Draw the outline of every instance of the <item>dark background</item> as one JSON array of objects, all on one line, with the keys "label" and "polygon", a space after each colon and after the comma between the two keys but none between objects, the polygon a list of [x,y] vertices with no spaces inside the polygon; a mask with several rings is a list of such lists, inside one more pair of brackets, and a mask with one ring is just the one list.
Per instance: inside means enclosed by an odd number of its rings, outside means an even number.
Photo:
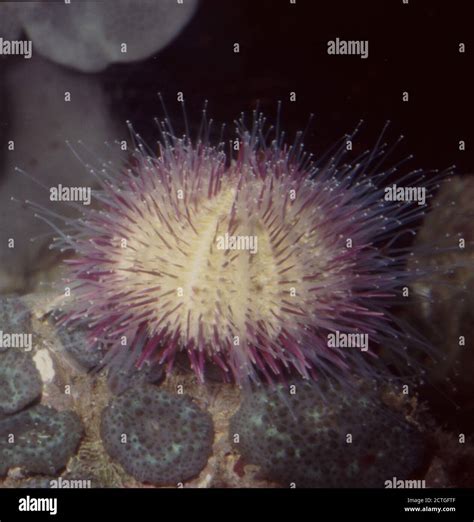
[{"label": "dark background", "polygon": [[[152,119],[163,114],[157,93],[161,91],[173,122],[182,121],[182,109],[176,101],[176,92],[183,91],[191,129],[197,129],[204,100],[209,99],[209,113],[217,122],[230,124],[244,111],[248,112],[258,105],[273,122],[279,99],[283,102],[282,125],[290,134],[305,127],[310,113],[316,114],[305,142],[310,152],[322,152],[345,133],[351,131],[361,118],[365,122],[354,149],[364,149],[373,144],[387,119],[391,121],[388,139],[393,142],[402,133],[406,138],[397,150],[401,157],[412,153],[416,156],[412,167],[443,169],[455,163],[461,173],[472,172],[472,98],[473,94],[472,25],[474,6],[471,0],[410,0],[407,6],[400,0],[296,0],[296,4],[290,4],[290,0],[202,0],[193,19],[176,40],[157,55],[141,63],[112,66],[102,75],[110,93],[114,112],[121,120],[130,119],[147,139],[156,140]],[[327,42],[337,37],[348,40],[369,40],[369,57],[327,55]],[[463,138],[468,149],[460,153],[457,142]],[[289,91],[297,92],[297,102],[289,102]],[[409,91],[410,102],[402,102],[402,91]],[[459,42],[466,43],[466,53],[458,53]],[[233,53],[234,42],[240,43],[240,54]]]}]

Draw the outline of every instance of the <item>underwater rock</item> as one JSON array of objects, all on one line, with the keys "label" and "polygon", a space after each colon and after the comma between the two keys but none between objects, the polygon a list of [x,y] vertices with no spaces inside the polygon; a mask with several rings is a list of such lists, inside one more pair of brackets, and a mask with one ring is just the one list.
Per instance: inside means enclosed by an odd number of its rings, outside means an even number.
[{"label": "underwater rock", "polygon": [[[35,216],[35,210],[24,203],[27,199],[44,208],[70,216],[76,215],[77,211],[72,204],[52,201],[47,187],[68,186],[95,187],[95,179],[73,153],[66,142],[70,142],[75,150],[79,149],[78,140],[84,140],[90,155],[86,159],[99,158],[120,165],[122,160],[119,148],[109,147],[104,151],[104,142],[119,139],[122,135],[109,110],[107,96],[99,78],[69,71],[35,55],[31,60],[22,60],[11,64],[4,72],[7,113],[0,106],[0,120],[5,123],[4,141],[14,143],[14,150],[6,149],[0,175],[2,182],[0,191],[0,292],[25,292],[34,288],[39,273],[50,268],[58,256],[47,249],[53,233],[51,227]],[[14,248],[9,248],[10,239],[14,239]],[[14,172],[17,167],[28,174]],[[70,101],[66,101],[66,93],[70,93]]]},{"label": "underwater rock", "polygon": [[42,389],[42,382],[40,374],[30,354],[15,348],[10,348],[5,352],[0,353],[0,416],[14,413],[22,409],[41,395]]},{"label": "underwater rock", "polygon": [[16,8],[19,2],[2,2],[0,5],[0,35],[6,40],[12,40],[18,38],[21,34],[21,24],[16,15]]},{"label": "underwater rock", "polygon": [[[0,332],[5,333],[19,333],[23,334],[31,332],[31,314],[29,310],[22,301],[18,297],[10,296],[0,296]],[[0,352],[6,350],[2,343],[0,343]]]},{"label": "underwater rock", "polygon": [[142,368],[137,368],[135,365],[109,368],[107,376],[108,387],[113,394],[119,395],[131,388],[143,385],[144,384],[160,384],[165,377],[165,372],[163,366],[157,363],[152,363],[148,361],[143,363]]},{"label": "underwater rock", "polygon": [[76,451],[83,432],[82,423],[77,415],[70,411],[59,412],[44,405],[38,405],[19,413],[0,419],[0,476],[4,476],[10,468],[19,467],[26,474],[54,474],[65,467],[70,458]]},{"label": "underwater rock", "polygon": [[58,336],[64,349],[71,358],[80,364],[80,366],[87,370],[91,370],[99,365],[103,356],[102,350],[96,347],[91,347],[87,338],[86,333],[88,329],[85,323],[81,325],[76,325],[73,327],[59,326],[57,330]]},{"label": "underwater rock", "polygon": [[27,480],[22,483],[20,487],[27,489],[46,489],[50,488],[51,480],[55,479],[52,476],[48,477],[43,477],[35,477]]},{"label": "underwater rock", "polygon": [[147,482],[156,485],[175,485],[197,475],[205,466],[212,451],[214,432],[212,420],[209,414],[199,409],[188,397],[173,395],[151,385],[144,385],[128,390],[117,398],[103,411],[101,425],[101,435],[104,446],[109,455],[120,463],[125,471],[141,482]]},{"label": "underwater rock", "polygon": [[121,369],[114,371],[109,370],[108,377],[108,385],[111,392],[116,395],[119,395],[130,389],[143,384],[158,384],[165,378],[165,373],[161,365],[150,365],[146,362],[143,367],[139,369],[134,366],[128,369]]},{"label": "underwater rock", "polygon": [[233,446],[243,458],[244,463],[259,465],[264,477],[286,486],[293,483],[298,487],[351,487],[382,488],[386,480],[411,478],[426,465],[426,446],[422,434],[399,414],[391,411],[372,395],[362,392],[353,394],[338,388],[327,389],[322,393],[315,384],[297,382],[294,396],[281,387],[268,391],[261,390],[245,394],[239,410],[231,419],[229,436]]},{"label": "underwater rock", "polygon": [[[474,432],[473,398],[474,390],[474,352],[472,348],[474,317],[474,212],[472,204],[474,196],[474,176],[455,176],[451,182],[442,186],[434,201],[433,210],[426,216],[425,221],[417,237],[417,243],[421,247],[435,243],[441,246],[440,252],[431,254],[428,263],[441,274],[421,281],[415,287],[419,296],[411,312],[411,319],[429,340],[437,351],[437,364],[427,366],[427,385],[423,391],[423,396],[432,406],[433,413],[441,423],[455,424],[457,431],[461,423],[463,431]],[[453,405],[457,405],[457,413],[453,416]],[[450,273],[443,273],[451,267]]]},{"label": "underwater rock", "polygon": [[130,62],[143,59],[164,47],[177,36],[193,15],[197,5],[197,0],[190,0],[180,3],[175,0],[139,0],[104,0],[98,1],[82,0],[79,2],[1,2],[0,7],[0,29],[4,26],[9,29],[7,34],[17,38],[20,25],[33,42],[34,51],[59,64],[77,69],[83,72],[98,72],[114,62]]}]

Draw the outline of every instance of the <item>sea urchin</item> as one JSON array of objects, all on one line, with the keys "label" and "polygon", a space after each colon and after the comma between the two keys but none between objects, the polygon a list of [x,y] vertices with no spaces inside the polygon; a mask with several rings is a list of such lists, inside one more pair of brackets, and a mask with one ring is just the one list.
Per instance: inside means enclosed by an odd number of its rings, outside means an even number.
[{"label": "sea urchin", "polygon": [[[167,123],[160,123],[159,154],[150,153],[139,137],[128,167],[112,173],[108,164],[93,170],[102,187],[93,195],[100,208],[86,208],[81,219],[65,219],[68,231],[56,239],[55,247],[74,250],[76,255],[67,261],[70,271],[63,321],[73,323],[88,319],[90,343],[103,343],[107,349],[106,362],[129,360],[139,366],[148,359],[171,368],[177,352],[185,350],[198,377],[204,381],[205,361],[212,361],[239,384],[277,379],[281,375],[295,371],[305,378],[315,378],[320,374],[362,373],[375,368],[380,345],[404,356],[404,349],[416,340],[391,313],[392,307],[403,300],[403,292],[424,270],[405,267],[411,248],[398,246],[396,239],[408,231],[414,233],[421,216],[426,212],[426,202],[388,199],[385,185],[398,168],[382,169],[386,146],[380,143],[348,164],[343,157],[355,135],[345,136],[333,154],[315,161],[303,152],[301,132],[289,146],[277,129],[272,140],[262,114],[254,113],[252,126],[247,130],[242,119],[237,123],[237,139],[231,142],[229,155],[223,142],[215,147],[209,145],[207,123],[197,140],[176,137]],[[431,176],[414,170],[398,180],[401,185],[433,189],[446,174]]]}]

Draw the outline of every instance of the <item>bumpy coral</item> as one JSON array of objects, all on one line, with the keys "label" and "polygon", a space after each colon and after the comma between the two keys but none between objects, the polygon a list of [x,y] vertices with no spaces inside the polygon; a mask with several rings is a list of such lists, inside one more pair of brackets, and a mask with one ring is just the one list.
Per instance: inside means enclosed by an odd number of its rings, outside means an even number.
[{"label": "bumpy coral", "polygon": [[14,413],[22,409],[41,395],[42,389],[42,384],[41,377],[29,353],[20,350],[16,348],[11,348],[4,352],[0,353],[0,416]]},{"label": "bumpy coral", "polygon": [[130,388],[142,385],[143,384],[158,384],[164,379],[165,375],[162,367],[157,364],[150,364],[147,360],[139,370],[134,366],[110,367],[108,374],[108,385],[113,394],[119,395],[121,394]]},{"label": "bumpy coral", "polygon": [[101,435],[106,450],[112,458],[118,461],[128,473],[141,482],[147,482],[157,485],[175,485],[199,474],[207,462],[212,450],[213,436],[214,432],[211,418],[209,414],[201,410],[187,397],[170,394],[151,385],[144,385],[140,387],[130,389],[111,403],[103,412],[101,426]]},{"label": "bumpy coral", "polygon": [[326,390],[322,395],[315,385],[301,382],[296,385],[296,393],[292,395],[281,387],[271,392],[259,392],[245,396],[240,408],[230,422],[230,438],[236,450],[242,455],[244,462],[258,465],[265,477],[287,486],[294,482],[297,487],[383,487],[385,480],[413,478],[423,467],[426,461],[426,447],[421,433],[400,415],[390,411],[373,396],[363,392],[351,394],[335,388]]},{"label": "bumpy coral", "polygon": [[66,465],[71,456],[75,453],[83,433],[83,426],[78,416],[72,412],[59,412],[43,405],[39,405],[0,420],[0,476],[4,476],[10,468],[20,467],[24,473],[55,474]]},{"label": "bumpy coral", "polygon": [[[24,333],[31,333],[31,328],[30,313],[28,309],[18,297],[10,297],[0,296],[0,331],[3,333],[13,334]],[[0,342],[0,352],[1,352],[7,349]]]}]

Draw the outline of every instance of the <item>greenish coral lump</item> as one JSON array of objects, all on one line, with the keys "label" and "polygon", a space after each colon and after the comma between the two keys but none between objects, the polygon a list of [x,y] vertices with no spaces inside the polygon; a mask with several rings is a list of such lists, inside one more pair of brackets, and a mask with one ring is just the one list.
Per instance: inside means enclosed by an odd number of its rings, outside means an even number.
[{"label": "greenish coral lump", "polygon": [[400,414],[390,411],[374,396],[363,392],[350,394],[340,388],[327,390],[321,395],[316,386],[308,383],[298,383],[295,388],[296,393],[291,395],[288,388],[278,388],[270,392],[261,391],[246,395],[239,409],[230,421],[230,438],[233,445],[243,458],[244,462],[258,465],[266,478],[287,486],[293,483],[298,487],[384,487],[384,482],[395,476],[399,479],[417,478],[416,473],[423,468],[427,457],[423,436],[416,427],[406,421]]},{"label": "greenish coral lump", "polygon": [[[31,316],[30,312],[20,298],[12,296],[8,297],[4,296],[0,296],[0,331],[2,335],[20,334],[22,335],[32,333]],[[3,339],[0,343],[0,352],[4,351],[9,348],[4,346]]]},{"label": "greenish coral lump", "polygon": [[101,436],[106,450],[112,458],[118,461],[127,472],[138,480],[156,485],[175,485],[197,475],[205,466],[211,453],[214,434],[212,420],[209,414],[199,409],[188,397],[170,394],[151,385],[143,385],[130,389],[117,398],[103,411],[101,425]]},{"label": "greenish coral lump", "polygon": [[22,351],[16,348],[10,348],[4,352],[0,352],[0,416],[11,414],[20,410],[32,402],[41,395],[42,389],[42,384],[41,377],[30,354]]},{"label": "greenish coral lump", "polygon": [[71,457],[76,451],[83,433],[83,426],[78,416],[74,413],[69,411],[59,412],[49,407],[42,405],[37,405],[19,413],[0,419],[0,476],[4,476],[10,468],[19,467],[25,474],[55,474],[65,466]]}]

